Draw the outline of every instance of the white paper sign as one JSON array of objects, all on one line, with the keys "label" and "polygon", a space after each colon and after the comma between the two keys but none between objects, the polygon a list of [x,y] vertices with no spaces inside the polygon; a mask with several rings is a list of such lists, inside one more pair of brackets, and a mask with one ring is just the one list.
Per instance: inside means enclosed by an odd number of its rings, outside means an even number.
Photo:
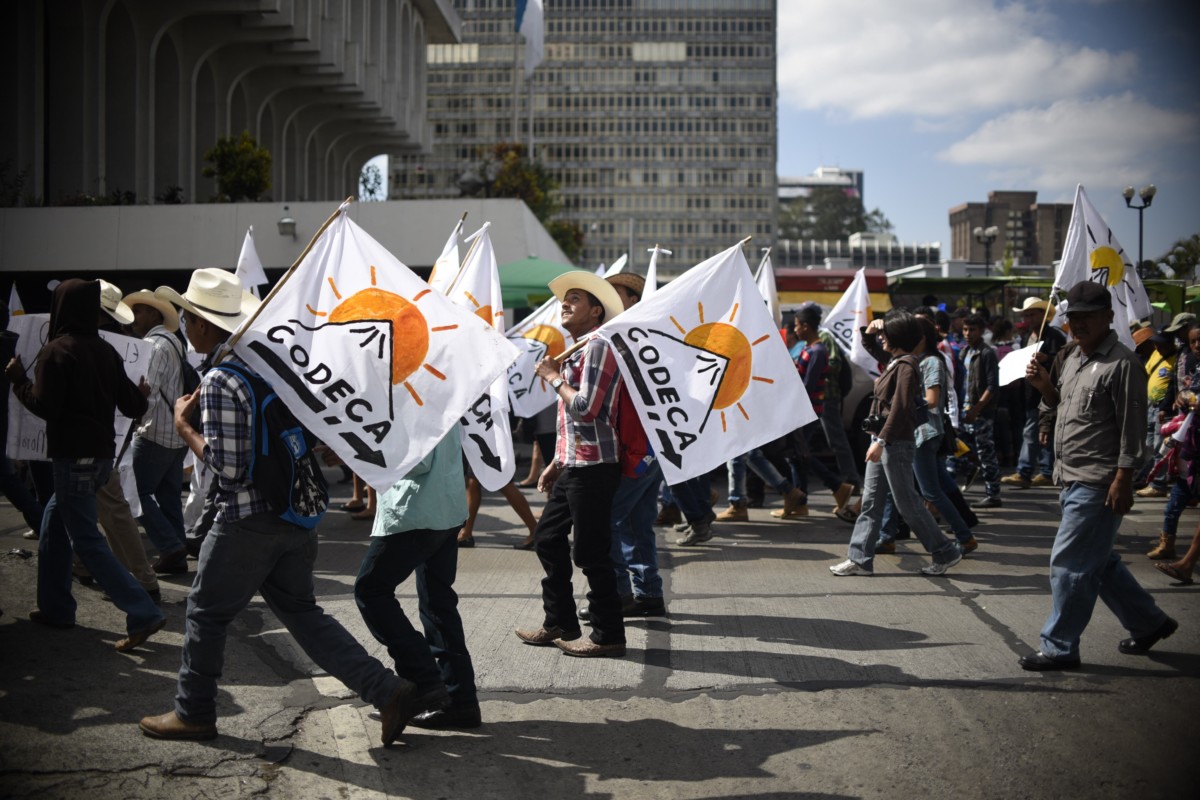
[{"label": "white paper sign", "polygon": [[1012,351],[999,362],[999,386],[1006,386],[1018,380],[1025,378],[1026,369],[1034,355],[1040,349],[1042,342],[1037,342],[1026,347]]}]

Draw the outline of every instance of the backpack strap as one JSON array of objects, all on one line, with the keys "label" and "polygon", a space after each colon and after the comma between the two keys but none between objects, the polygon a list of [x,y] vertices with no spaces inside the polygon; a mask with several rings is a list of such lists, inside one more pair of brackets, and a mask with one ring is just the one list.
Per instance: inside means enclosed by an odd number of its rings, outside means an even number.
[{"label": "backpack strap", "polygon": [[[149,335],[156,339],[166,340],[170,342],[169,347],[176,356],[179,363],[179,379],[181,388],[183,384],[183,370],[185,357],[181,346],[177,348],[178,342],[177,338],[171,334],[153,333]],[[159,393],[168,409],[173,408],[171,401],[165,394],[164,390],[160,386]]]}]

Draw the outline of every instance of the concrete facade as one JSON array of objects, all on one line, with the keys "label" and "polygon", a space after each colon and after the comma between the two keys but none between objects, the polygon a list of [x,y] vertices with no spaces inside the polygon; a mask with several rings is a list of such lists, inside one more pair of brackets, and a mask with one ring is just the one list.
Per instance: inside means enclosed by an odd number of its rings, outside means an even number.
[{"label": "concrete facade", "polygon": [[951,258],[977,263],[985,262],[985,247],[974,238],[974,228],[995,226],[1001,230],[991,249],[992,262],[998,262],[1004,257],[1006,245],[1012,244],[1012,254],[1020,264],[1050,264],[1060,259],[1072,210],[1072,204],[1038,204],[1036,191],[991,191],[986,203],[966,203],[950,209],[949,218],[951,233]]},{"label": "concrete facade", "polygon": [[91,198],[146,204],[171,195],[175,203],[205,201],[216,193],[215,180],[203,176],[204,155],[219,137],[249,131],[273,156],[269,197],[278,200],[331,200],[355,193],[362,164],[377,153],[422,151],[431,143],[426,117],[426,44],[457,42],[461,25],[448,0],[26,0],[0,5],[0,37],[5,79],[0,95],[0,160],[8,182],[20,183],[7,204],[92,204]]}]

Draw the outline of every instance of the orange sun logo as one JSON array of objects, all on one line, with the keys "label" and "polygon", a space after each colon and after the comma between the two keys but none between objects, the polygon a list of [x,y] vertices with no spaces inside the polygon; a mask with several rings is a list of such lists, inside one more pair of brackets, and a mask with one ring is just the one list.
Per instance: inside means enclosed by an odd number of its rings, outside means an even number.
[{"label": "orange sun logo", "polygon": [[546,356],[555,358],[565,351],[566,347],[565,340],[561,331],[557,327],[546,325],[537,325],[527,331],[521,337],[546,344]]},{"label": "orange sun logo", "polygon": [[502,325],[498,325],[496,319],[503,319],[504,314],[503,310],[493,312],[491,305],[481,305],[475,297],[469,292],[464,290],[463,294],[474,307],[474,313],[490,326],[496,327],[502,331]]},{"label": "orange sun logo", "polygon": [[[420,292],[410,301],[396,294],[376,287],[376,267],[370,266],[371,287],[359,290],[345,299],[332,278],[328,278],[329,286],[340,303],[330,312],[322,312],[307,304],[306,309],[316,317],[327,318],[329,323],[378,322],[390,324],[392,333],[391,352],[391,385],[403,385],[419,406],[425,404],[409,378],[422,368],[437,380],[446,380],[445,374],[426,362],[431,334],[456,329],[457,325],[436,326],[431,328],[416,304],[432,291],[427,289]],[[372,343],[378,334],[373,330],[359,346],[364,348]]]},{"label": "orange sun logo", "polygon": [[705,322],[703,303],[697,303],[699,325],[688,332],[672,315],[670,320],[684,337],[684,343],[723,357],[729,361],[713,402],[713,407],[719,410],[723,432],[728,431],[725,409],[735,405],[745,420],[749,421],[749,415],[740,401],[752,380],[770,384],[775,382],[771,379],[752,375],[753,347],[768,341],[772,334],[765,334],[751,342],[734,324],[740,304],[735,303],[726,321]]}]

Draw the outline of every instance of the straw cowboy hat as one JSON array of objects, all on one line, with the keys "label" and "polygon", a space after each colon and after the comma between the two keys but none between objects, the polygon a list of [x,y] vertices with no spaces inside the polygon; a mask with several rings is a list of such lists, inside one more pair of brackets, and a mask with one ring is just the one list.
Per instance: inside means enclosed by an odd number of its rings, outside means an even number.
[{"label": "straw cowboy hat", "polygon": [[163,326],[170,332],[176,332],[179,327],[179,317],[177,309],[169,302],[159,297],[153,292],[149,290],[140,290],[125,297],[123,302],[129,306],[142,305],[149,306],[159,311],[163,318]]},{"label": "straw cowboy hat", "polygon": [[624,310],[624,304],[615,289],[608,281],[593,273],[585,270],[572,270],[561,275],[549,282],[548,287],[561,302],[570,289],[579,289],[589,293],[599,300],[605,311],[604,322],[608,322]]},{"label": "straw cowboy hat", "polygon": [[644,292],[645,280],[643,277],[633,273],[622,272],[604,278],[606,281],[613,285],[624,286],[640,298]]},{"label": "straw cowboy hat", "polygon": [[206,268],[193,271],[186,293],[181,295],[171,287],[161,285],[155,292],[155,296],[201,317],[226,331],[234,332],[243,321],[258,308],[260,301],[251,294],[243,290],[241,281],[236,275],[228,271],[214,268]]},{"label": "straw cowboy hat", "polygon": [[131,308],[122,301],[122,293],[119,287],[100,278],[100,302],[102,309],[120,324],[127,325],[133,322],[134,316]]},{"label": "straw cowboy hat", "polygon": [[1031,310],[1040,310],[1044,312],[1048,322],[1055,316],[1055,310],[1046,300],[1035,297],[1026,297],[1021,307],[1013,307],[1012,311],[1016,313],[1021,313]]}]

